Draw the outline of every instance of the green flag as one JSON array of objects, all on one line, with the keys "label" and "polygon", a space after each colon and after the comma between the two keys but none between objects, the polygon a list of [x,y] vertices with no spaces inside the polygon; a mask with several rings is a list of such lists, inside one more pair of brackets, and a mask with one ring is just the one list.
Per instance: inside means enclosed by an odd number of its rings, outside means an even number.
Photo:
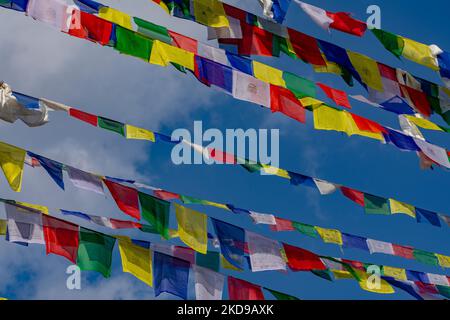
[{"label": "green flag", "polygon": [[124,124],[113,120],[101,117],[98,117],[98,126],[104,129],[112,131],[117,133],[123,136],[125,136],[125,133]]},{"label": "green flag", "polygon": [[185,204],[206,204],[204,200],[192,197],[181,195],[180,196],[181,201]]},{"label": "green flag", "polygon": [[317,238],[319,235],[317,231],[314,226],[297,222],[294,222],[292,223],[295,229],[296,229],[303,234],[315,238]]},{"label": "green flag", "polygon": [[316,98],[316,87],[315,83],[307,79],[298,76],[289,72],[283,72],[283,79],[285,82],[288,89],[292,91],[297,98],[311,97]]},{"label": "green flag", "polygon": [[169,239],[169,222],[170,202],[165,201],[144,193],[139,192],[138,194],[141,207],[142,215],[143,219],[149,222],[156,230],[162,236],[166,239]]},{"label": "green flag", "polygon": [[425,251],[418,249],[414,249],[413,253],[414,259],[422,263],[432,265],[438,266],[439,264],[438,260],[435,254],[430,252]]},{"label": "green flag", "polygon": [[333,277],[331,272],[328,270],[311,270],[312,273],[317,276],[324,279],[329,281],[333,281]]},{"label": "green flag", "polygon": [[384,198],[368,194],[364,194],[365,213],[369,214],[380,214],[387,215],[391,214],[388,203],[388,200]]},{"label": "green flag", "polygon": [[299,300],[299,299],[293,296],[289,295],[273,290],[266,288],[264,289],[268,290],[277,300]]},{"label": "green flag", "polygon": [[447,298],[448,299],[450,299],[450,287],[448,286],[436,285],[436,287],[438,290],[440,295],[441,295]]},{"label": "green flag", "polygon": [[215,271],[219,271],[220,267],[220,253],[218,252],[212,251],[208,251],[207,254],[202,254],[198,252],[196,252],[196,264],[199,266],[214,270]]},{"label": "green flag", "polygon": [[112,237],[93,231],[80,227],[79,236],[79,243],[77,261],[77,265],[81,270],[92,271],[96,271],[102,274],[106,278],[110,277],[111,271],[112,253],[116,239]]},{"label": "green flag", "polygon": [[115,49],[119,51],[120,53],[129,55],[140,58],[148,62],[150,58],[151,49],[152,49],[153,40],[147,38],[135,32],[116,25],[116,39]]},{"label": "green flag", "polygon": [[373,33],[386,49],[392,53],[397,57],[401,57],[404,47],[404,42],[401,38],[396,35],[380,29],[374,29],[376,28],[372,29],[371,29]]},{"label": "green flag", "polygon": [[172,39],[168,31],[168,29],[162,26],[154,24],[145,20],[135,17],[133,17],[134,21],[138,27],[137,32],[150,38],[154,40],[157,40],[170,44],[172,43]]}]

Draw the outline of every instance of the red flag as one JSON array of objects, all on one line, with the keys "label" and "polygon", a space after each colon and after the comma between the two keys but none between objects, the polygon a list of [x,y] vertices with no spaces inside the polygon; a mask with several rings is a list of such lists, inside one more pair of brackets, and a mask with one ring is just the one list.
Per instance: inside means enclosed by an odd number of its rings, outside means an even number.
[{"label": "red flag", "polygon": [[198,41],[194,39],[177,33],[172,31],[168,31],[170,36],[171,36],[173,41],[173,45],[174,45],[189,52],[191,52],[197,54],[198,52]]},{"label": "red flag", "polygon": [[433,284],[428,284],[418,281],[415,282],[419,290],[419,293],[424,294],[439,294],[439,292],[435,285]]},{"label": "red flag", "polygon": [[163,190],[154,190],[153,192],[155,196],[163,200],[167,200],[178,199],[180,198],[179,194],[174,193]]},{"label": "red flag", "polygon": [[414,259],[414,257],[413,253],[414,249],[411,247],[404,246],[393,244],[392,245],[394,253],[395,256],[399,256],[408,259]]},{"label": "red flag", "polygon": [[348,99],[347,94],[343,91],[335,89],[321,83],[317,83],[317,84],[324,92],[328,97],[334,101],[337,105],[351,109],[351,106]]},{"label": "red flag", "polygon": [[211,158],[212,158],[215,160],[225,164],[236,164],[236,160],[234,155],[215,149],[210,149],[208,148],[209,153]]},{"label": "red flag", "polygon": [[238,53],[241,55],[253,55],[266,56],[273,57],[273,34],[267,31],[256,26],[241,22],[242,33],[243,35],[242,39],[238,40]]},{"label": "red flag", "polygon": [[262,292],[261,287],[246,281],[229,276],[228,279],[228,286],[229,300],[264,300],[264,296]]},{"label": "red flag", "polygon": [[426,117],[429,117],[432,113],[430,104],[425,93],[417,90],[408,86],[401,85],[401,88],[406,91],[411,101],[414,105],[416,110]]},{"label": "red flag", "polygon": [[76,264],[79,241],[79,228],[77,225],[46,215],[42,215],[44,236],[46,245],[46,253],[49,254],[51,253],[65,257],[72,262]]},{"label": "red flag", "polygon": [[351,115],[357,126],[359,130],[371,132],[376,133],[380,133],[387,132],[387,130],[382,126],[376,122],[373,121],[359,116],[354,114],[351,114]]},{"label": "red flag", "polygon": [[291,91],[285,88],[273,85],[270,85],[270,94],[271,108],[272,112],[280,112],[298,121],[298,122],[305,123],[305,110],[300,102]]},{"label": "red flag", "polygon": [[116,219],[110,218],[111,225],[113,229],[139,229],[143,226],[141,224],[133,221],[118,220]]},{"label": "red flag", "polygon": [[[76,10],[72,10],[72,19],[70,27],[68,33],[73,36],[81,38],[90,40],[94,42],[100,43],[102,45],[106,45],[109,43],[113,27],[112,23],[108,21],[102,19],[94,15],[82,11]],[[78,18],[78,22],[76,21]]]},{"label": "red flag", "polygon": [[74,108],[70,108],[69,111],[69,115],[80,120],[90,124],[97,127],[98,123],[98,117],[95,115],[88,113],[84,112]]},{"label": "red flag", "polygon": [[104,181],[110,192],[112,196],[116,202],[120,210],[134,218],[140,220],[141,216],[139,208],[138,192],[136,189],[119,184],[106,179]]},{"label": "red flag", "polygon": [[389,79],[393,81],[398,82],[397,74],[396,69],[386,65],[378,62],[378,68],[380,72],[381,77]]},{"label": "red flag", "polygon": [[345,196],[348,198],[361,206],[363,206],[365,205],[364,198],[364,193],[360,191],[355,190],[350,188],[344,187],[340,187],[340,189],[344,196]]},{"label": "red flag", "polygon": [[283,243],[283,246],[288,260],[287,264],[292,271],[300,271],[321,270],[326,270],[327,268],[325,265],[317,255],[307,250],[293,246]]},{"label": "red flag", "polygon": [[323,57],[319,48],[318,43],[316,39],[307,35],[294,30],[288,28],[289,38],[292,44],[294,50],[298,57],[307,62],[314,65],[321,66],[326,66],[326,63]]},{"label": "red flag", "polygon": [[327,11],[327,16],[331,18],[334,21],[330,25],[331,28],[347,33],[362,37],[367,29],[367,26],[365,22],[352,18],[349,13],[341,12],[332,13]]},{"label": "red flag", "polygon": [[282,231],[292,231],[296,230],[293,225],[292,222],[292,221],[276,217],[275,218],[276,224],[274,225],[270,225],[270,229],[273,231],[279,232]]}]

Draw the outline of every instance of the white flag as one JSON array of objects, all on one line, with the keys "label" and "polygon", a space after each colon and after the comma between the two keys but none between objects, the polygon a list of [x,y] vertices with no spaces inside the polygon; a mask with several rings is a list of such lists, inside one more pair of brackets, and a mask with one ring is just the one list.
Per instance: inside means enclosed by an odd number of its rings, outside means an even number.
[{"label": "white flag", "polygon": [[264,214],[251,211],[250,210],[250,215],[251,217],[254,221],[254,223],[259,224],[276,225],[276,220],[274,216],[275,215],[268,214]]},{"label": "white flag", "polygon": [[330,24],[334,22],[334,20],[328,16],[326,10],[303,2],[301,1],[295,0],[295,1],[311,19],[323,29],[325,30],[329,30],[329,28]]},{"label": "white flag", "polygon": [[251,102],[270,108],[270,88],[269,84],[239,71],[233,70],[233,91],[232,95],[237,99]]},{"label": "white flag", "polygon": [[224,65],[229,66],[230,66],[225,50],[218,48],[199,42],[198,45],[198,55],[205,58]]},{"label": "white flag", "polygon": [[87,172],[71,167],[67,167],[68,174],[70,179],[74,186],[83,189],[94,192],[100,194],[104,194],[103,184],[100,178]]},{"label": "white flag", "polygon": [[225,276],[221,274],[200,266],[194,265],[193,267],[195,279],[195,288],[196,300],[222,300],[223,289]]},{"label": "white flag", "polygon": [[64,1],[60,0],[29,0],[27,8],[27,14],[35,19],[48,24],[52,26],[61,31],[68,32],[68,25],[67,20],[69,15],[67,11],[68,6]]},{"label": "white flag", "polygon": [[334,184],[327,182],[323,180],[313,178],[314,182],[315,182],[316,186],[321,194],[322,195],[326,195],[334,193],[337,189],[337,188]]},{"label": "white flag", "polygon": [[252,272],[272,270],[286,270],[286,264],[281,254],[281,248],[279,242],[262,236],[251,232],[246,232]]},{"label": "white flag", "polygon": [[446,150],[443,148],[429,143],[420,139],[414,138],[414,140],[417,145],[425,155],[437,163],[447,168],[450,168],[450,164],[448,156]]},{"label": "white flag", "polygon": [[45,244],[44,234],[43,231],[42,214],[38,213],[5,203],[5,207],[7,219],[7,224],[9,240],[11,242],[17,242],[41,244]]},{"label": "white flag", "polygon": [[393,247],[391,243],[375,240],[371,239],[367,239],[367,243],[369,250],[371,254],[376,253],[382,253],[392,255],[394,255],[394,252]]},{"label": "white flag", "polygon": [[435,274],[427,273],[428,283],[436,285],[449,286],[450,284],[446,276],[445,275],[441,275]]}]

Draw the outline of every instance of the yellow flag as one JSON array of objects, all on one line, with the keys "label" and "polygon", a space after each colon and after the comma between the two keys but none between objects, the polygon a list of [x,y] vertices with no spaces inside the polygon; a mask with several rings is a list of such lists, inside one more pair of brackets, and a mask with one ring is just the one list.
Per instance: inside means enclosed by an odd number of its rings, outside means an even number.
[{"label": "yellow flag", "polygon": [[345,279],[352,279],[354,278],[352,274],[349,271],[341,270],[332,269],[331,271],[336,279],[338,280]]},{"label": "yellow flag", "polygon": [[343,109],[342,113],[345,114],[347,121],[346,123],[347,125],[345,132],[350,136],[353,135],[358,135],[382,141],[384,141],[383,135],[381,133],[377,133],[360,130],[354,120],[351,114]]},{"label": "yellow flag", "polygon": [[98,16],[103,19],[111,22],[130,30],[133,30],[131,17],[127,14],[117,10],[110,7],[101,7],[99,11]]},{"label": "yellow flag", "polygon": [[416,218],[415,207],[411,205],[392,199],[389,199],[390,208],[392,214],[405,214],[412,217],[412,218]]},{"label": "yellow flag", "polygon": [[154,133],[148,130],[130,125],[126,124],[126,137],[127,139],[148,140],[154,142],[155,142],[155,137]]},{"label": "yellow flag", "polygon": [[32,204],[29,203],[16,201],[16,205],[17,204],[21,206],[33,209],[38,211],[46,215],[49,215],[49,208],[45,206],[40,205]]},{"label": "yellow flag", "polygon": [[426,119],[420,118],[410,115],[404,115],[409,121],[422,128],[432,130],[441,131],[445,131],[437,125],[430,121]]},{"label": "yellow flag", "polygon": [[216,0],[193,0],[194,14],[196,22],[212,27],[229,27],[229,22],[223,7],[222,3]]},{"label": "yellow flag", "polygon": [[286,84],[283,78],[283,73],[281,70],[277,69],[265,64],[261,63],[257,61],[252,62],[253,66],[254,76],[258,79],[276,86],[286,87]]},{"label": "yellow flag", "polygon": [[162,1],[161,2],[160,0],[159,5],[164,11],[166,11],[167,14],[170,14],[170,11],[166,4]]},{"label": "yellow flag", "polygon": [[323,104],[323,102],[314,98],[310,97],[305,97],[298,100],[301,102],[302,106],[306,107],[311,106],[319,106]]},{"label": "yellow flag", "polygon": [[408,59],[417,63],[428,67],[434,70],[439,70],[439,67],[435,57],[432,54],[430,47],[426,45],[404,37],[400,37],[404,42],[404,48],[402,54],[402,56]]},{"label": "yellow flag", "polygon": [[227,261],[227,260],[221,253],[221,266],[225,269],[236,271],[242,271],[242,270],[236,267]]},{"label": "yellow flag", "polygon": [[394,278],[400,280],[407,280],[406,270],[401,268],[391,267],[387,266],[383,266],[383,275],[385,276]]},{"label": "yellow flag", "polygon": [[7,221],[5,220],[0,220],[0,235],[6,235],[7,223]]},{"label": "yellow flag", "polygon": [[185,50],[162,42],[158,40],[154,40],[153,44],[149,63],[164,66],[168,66],[172,62],[177,64],[183,66],[192,71],[195,69],[194,62],[194,54]]},{"label": "yellow flag", "polygon": [[262,164],[262,171],[263,171],[267,174],[272,175],[276,175],[283,178],[290,179],[290,177],[287,171],[283,169],[268,165]]},{"label": "yellow flag", "polygon": [[325,243],[331,243],[341,245],[343,244],[341,232],[339,230],[322,228],[316,226],[315,228]]},{"label": "yellow flag", "polygon": [[446,268],[450,268],[450,256],[447,256],[439,254],[434,254],[437,256],[438,260],[440,266]]},{"label": "yellow flag", "polygon": [[[389,283],[379,277],[375,275],[367,274],[366,272],[359,270],[353,270],[356,272],[360,279],[359,284],[362,289],[371,292],[382,294],[390,294],[395,293],[395,291]],[[373,278],[370,277],[372,276]]]},{"label": "yellow flag", "polygon": [[22,149],[4,143],[0,143],[0,165],[9,184],[12,190],[16,192],[20,192],[22,183],[24,160],[25,162],[26,151]]},{"label": "yellow flag", "polygon": [[333,130],[341,132],[347,132],[348,123],[346,114],[339,110],[330,107],[325,105],[321,105],[319,106],[314,106],[313,108],[314,128],[318,130]]},{"label": "yellow flag", "polygon": [[201,253],[206,254],[207,252],[207,216],[201,213],[185,207],[175,203],[176,214],[178,225],[178,231],[181,242],[182,241],[193,249]]},{"label": "yellow flag", "polygon": [[221,209],[228,210],[230,209],[226,206],[226,205],[210,201],[204,201],[204,204],[207,205],[213,206]]},{"label": "yellow flag", "polygon": [[347,51],[348,56],[353,66],[360,76],[363,82],[370,87],[378,91],[384,91],[383,84],[381,79],[381,75],[376,61],[364,55],[355,52]]},{"label": "yellow flag", "polygon": [[153,277],[152,272],[152,259],[151,250],[142,247],[124,239],[119,239],[119,248],[122,264],[123,271],[131,274],[148,285],[152,286]]},{"label": "yellow flag", "polygon": [[331,62],[327,60],[325,55],[323,53],[322,56],[326,64],[325,66],[313,65],[313,68],[315,72],[320,73],[329,73],[339,75],[343,74],[342,73],[342,71],[339,65],[333,62]]}]

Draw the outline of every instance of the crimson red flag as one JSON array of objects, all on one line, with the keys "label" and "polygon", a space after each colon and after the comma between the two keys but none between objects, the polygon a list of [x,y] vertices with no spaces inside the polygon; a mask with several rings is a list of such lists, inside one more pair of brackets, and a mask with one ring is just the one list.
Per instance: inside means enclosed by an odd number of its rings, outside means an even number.
[{"label": "crimson red flag", "polygon": [[98,117],[95,115],[85,112],[79,110],[74,108],[70,108],[69,111],[69,115],[73,117],[97,127],[98,123]]},{"label": "crimson red flag", "polygon": [[246,281],[229,276],[228,279],[228,286],[229,300],[264,300],[264,296],[261,287]]},{"label": "crimson red flag", "polygon": [[317,83],[317,84],[324,92],[328,97],[334,101],[337,105],[351,109],[351,106],[348,99],[347,94],[343,91],[332,88],[326,85],[321,83]]},{"label": "crimson red flag", "polygon": [[49,254],[51,253],[65,257],[73,263],[76,264],[79,242],[79,228],[77,225],[46,215],[42,215],[43,225],[43,229],[46,247],[46,253]]},{"label": "crimson red flag", "polygon": [[351,115],[357,126],[359,130],[372,132],[375,133],[380,133],[387,132],[385,128],[376,122],[373,121],[359,116],[354,114],[351,114]]},{"label": "crimson red flag", "polygon": [[290,40],[294,50],[298,57],[307,62],[314,65],[321,66],[326,66],[326,63],[323,57],[319,48],[317,40],[314,38],[302,33],[288,28],[288,32]]},{"label": "crimson red flag", "polygon": [[154,190],[153,192],[155,196],[159,198],[159,199],[166,200],[179,199],[181,195],[174,193],[163,190]]},{"label": "crimson red flag", "polygon": [[111,194],[118,206],[121,211],[130,216],[140,221],[141,216],[139,207],[138,192],[136,189],[116,183],[106,179],[104,179],[104,182],[108,188]]},{"label": "crimson red flag", "polygon": [[[81,38],[90,40],[94,42],[100,43],[102,45],[107,45],[110,40],[113,27],[112,23],[108,21],[102,19],[94,15],[82,11],[74,10],[74,14],[72,14],[72,19],[69,31],[68,33],[73,36]],[[79,22],[75,21],[79,18]]]},{"label": "crimson red flag", "polygon": [[341,12],[332,13],[327,11],[327,16],[334,20],[330,25],[331,28],[347,33],[351,34],[362,37],[367,29],[367,25],[365,22],[352,18],[349,13]]},{"label": "crimson red flag", "polygon": [[173,45],[174,45],[189,52],[196,53],[198,53],[198,41],[194,39],[180,34],[172,31],[168,31],[169,35],[172,37],[173,41]]},{"label": "crimson red flag", "polygon": [[305,123],[305,110],[300,102],[291,91],[285,88],[273,85],[270,85],[270,89],[271,107],[272,112],[280,112],[302,123]]},{"label": "crimson red flag", "polygon": [[325,265],[317,255],[307,250],[293,246],[283,243],[283,245],[287,258],[287,263],[289,267],[292,271],[301,271],[322,270],[326,270],[327,268]]},{"label": "crimson red flag", "polygon": [[364,198],[364,193],[360,191],[359,191],[349,188],[341,186],[340,189],[343,195],[361,206],[363,206],[365,205]]}]

